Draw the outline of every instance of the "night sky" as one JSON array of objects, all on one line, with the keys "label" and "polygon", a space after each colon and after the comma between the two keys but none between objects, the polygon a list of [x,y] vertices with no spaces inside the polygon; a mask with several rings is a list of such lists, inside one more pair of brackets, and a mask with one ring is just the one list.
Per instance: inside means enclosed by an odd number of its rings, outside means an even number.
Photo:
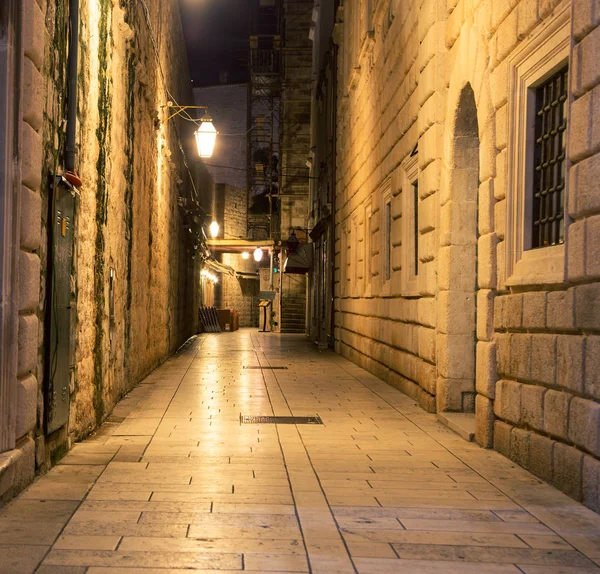
[{"label": "night sky", "polygon": [[227,70],[229,74],[228,83],[246,82],[247,77],[248,24],[249,20],[248,9],[251,0],[179,0],[187,47],[190,72],[194,87],[219,84],[219,71]]}]

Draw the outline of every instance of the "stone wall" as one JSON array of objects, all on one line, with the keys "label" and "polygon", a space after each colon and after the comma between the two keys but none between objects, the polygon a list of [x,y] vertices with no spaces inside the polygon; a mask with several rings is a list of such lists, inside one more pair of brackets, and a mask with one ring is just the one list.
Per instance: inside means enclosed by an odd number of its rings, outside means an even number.
[{"label": "stone wall", "polygon": [[246,188],[238,188],[228,185],[216,185],[216,192],[217,196],[222,197],[224,203],[223,208],[224,213],[223,226],[223,237],[229,239],[235,239],[246,238],[247,234],[247,224],[248,200]]},{"label": "stone wall", "polygon": [[282,214],[281,229],[282,239],[286,238],[293,219],[298,215],[303,219],[307,214],[307,204],[301,203],[308,195],[308,168],[306,164],[310,149],[311,54],[311,46],[307,31],[310,27],[312,8],[312,0],[282,0],[283,23],[282,28],[284,49],[283,54],[283,86],[280,119],[280,195],[301,195],[286,201],[282,198]]},{"label": "stone wall", "polygon": [[[25,0],[19,10],[17,2],[7,2],[2,9],[2,38],[7,40],[9,58],[6,91],[10,95],[6,109],[14,111],[13,118],[6,118],[8,131],[1,134],[13,140],[0,143],[13,153],[10,161],[17,167],[6,181],[5,193],[13,197],[16,232],[13,237],[15,244],[2,244],[2,248],[16,252],[12,271],[18,291],[9,295],[16,307],[3,306],[2,329],[15,322],[16,341],[9,341],[3,337],[2,343],[9,346],[11,365],[4,364],[0,393],[3,403],[0,441],[4,452],[0,453],[0,499],[5,500],[17,493],[33,480],[35,467],[35,428],[38,422],[37,404],[40,382],[36,367],[39,335],[39,313],[41,216],[42,148],[43,71],[45,40],[43,35],[36,32],[44,27],[44,3]],[[7,322],[5,316],[6,311],[18,313]],[[5,239],[11,235],[8,230],[3,230]],[[7,264],[2,271],[11,269]],[[13,258],[6,250],[4,255]]]},{"label": "stone wall", "polygon": [[[57,334],[62,345],[70,348],[70,380],[61,380],[57,391],[71,395],[67,419],[57,431],[46,432],[49,381],[44,377],[48,361],[54,360],[56,349],[50,349],[48,307],[57,295],[56,286],[47,286],[49,225],[53,225],[51,184],[56,173],[62,173],[65,136],[68,36],[68,0],[25,0],[22,7],[23,80],[20,160],[22,187],[21,253],[19,263],[20,298],[17,421],[19,452],[16,476],[2,475],[2,490],[8,498],[32,480],[35,470],[44,471],[66,451],[74,441],[87,435],[109,415],[116,402],[195,332],[199,266],[191,261],[193,242],[185,230],[178,198],[193,198],[191,176],[183,162],[178,135],[186,149],[194,126],[179,119],[166,121],[171,112],[166,103],[172,100],[184,104],[193,102],[177,1],[149,0],[80,0],[76,169],[83,183],[75,201],[75,217],[68,224],[75,231],[70,286],[60,296],[70,300],[71,328],[63,324]],[[212,180],[188,150],[188,162],[199,194],[212,194]]]},{"label": "stone wall", "polygon": [[[477,442],[494,447],[524,467],[594,509],[598,509],[599,406],[597,352],[599,284],[598,243],[600,236],[595,220],[600,209],[593,180],[599,141],[592,126],[600,73],[596,64],[598,8],[596,1],[495,0],[400,1],[345,1],[338,11],[338,21],[343,22],[338,75],[336,227],[336,350],[403,390],[430,411],[474,413]],[[567,171],[565,244],[526,252],[519,163],[524,155],[519,127],[529,88],[526,69],[538,60],[551,75],[563,57],[569,61],[570,86],[564,106],[567,114]]]},{"label": "stone wall", "polygon": [[[259,284],[258,277],[233,277],[222,273],[221,278],[221,299],[220,306],[223,308],[231,308],[237,310],[239,315],[239,327],[258,327],[258,320]],[[256,273],[258,267],[252,258],[245,260],[239,254],[227,253],[222,255],[222,262],[230,266],[239,272],[250,273]]]},{"label": "stone wall", "polygon": [[[258,327],[258,292],[259,283],[258,278],[243,278],[222,274],[217,304],[224,308],[232,308],[238,310],[240,327]],[[226,239],[245,239],[247,235],[247,194],[246,190],[227,185],[216,184],[215,189],[218,217],[223,226],[220,236]],[[237,271],[250,274],[256,272],[258,266],[252,257],[243,260],[241,254],[233,253],[223,253],[222,262]]]}]

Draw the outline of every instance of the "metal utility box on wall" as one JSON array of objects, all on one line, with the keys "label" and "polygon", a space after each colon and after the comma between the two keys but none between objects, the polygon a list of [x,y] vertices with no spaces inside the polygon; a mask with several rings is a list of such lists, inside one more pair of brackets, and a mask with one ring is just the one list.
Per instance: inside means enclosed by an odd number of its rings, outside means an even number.
[{"label": "metal utility box on wall", "polygon": [[45,409],[46,417],[45,424],[47,433],[53,432],[66,424],[69,417],[69,401],[72,358],[71,299],[71,276],[73,260],[75,198],[69,189],[59,184],[53,192],[55,196],[54,204],[51,208],[53,225],[49,242],[47,289],[47,327],[48,331],[45,366]]}]

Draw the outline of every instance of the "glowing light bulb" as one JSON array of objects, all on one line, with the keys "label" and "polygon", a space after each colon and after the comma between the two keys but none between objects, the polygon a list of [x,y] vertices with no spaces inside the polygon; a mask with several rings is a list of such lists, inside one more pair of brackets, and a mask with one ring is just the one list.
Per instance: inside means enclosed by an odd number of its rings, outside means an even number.
[{"label": "glowing light bulb", "polygon": [[218,234],[220,229],[219,224],[215,221],[214,221],[210,224],[209,228],[210,234],[212,238],[216,238]]},{"label": "glowing light bulb", "polygon": [[250,255],[248,252],[242,252],[241,257],[242,255],[242,258],[246,260],[249,259]]},{"label": "glowing light bulb", "polygon": [[261,248],[259,247],[257,247],[253,254],[254,255],[254,259],[256,262],[260,262],[263,256],[263,252]]},{"label": "glowing light bulb", "polygon": [[208,158],[212,157],[216,139],[217,132],[212,122],[212,118],[206,113],[201,119],[201,122],[199,127],[195,134],[199,157],[203,158]]}]

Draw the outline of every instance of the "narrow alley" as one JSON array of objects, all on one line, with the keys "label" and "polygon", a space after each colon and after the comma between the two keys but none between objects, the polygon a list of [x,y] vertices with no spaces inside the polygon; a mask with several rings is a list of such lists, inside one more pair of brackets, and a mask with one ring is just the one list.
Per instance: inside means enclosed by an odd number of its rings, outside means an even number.
[{"label": "narrow alley", "polygon": [[[302,335],[261,334],[245,328],[234,333],[197,335],[131,391],[94,435],[75,446],[61,461],[0,512],[0,573],[115,574],[222,571],[342,573],[405,573],[584,574],[600,571],[600,516],[496,453],[465,441],[401,393],[332,351],[320,351]],[[269,416],[320,417],[323,424],[259,424],[243,422],[243,417]]]}]

